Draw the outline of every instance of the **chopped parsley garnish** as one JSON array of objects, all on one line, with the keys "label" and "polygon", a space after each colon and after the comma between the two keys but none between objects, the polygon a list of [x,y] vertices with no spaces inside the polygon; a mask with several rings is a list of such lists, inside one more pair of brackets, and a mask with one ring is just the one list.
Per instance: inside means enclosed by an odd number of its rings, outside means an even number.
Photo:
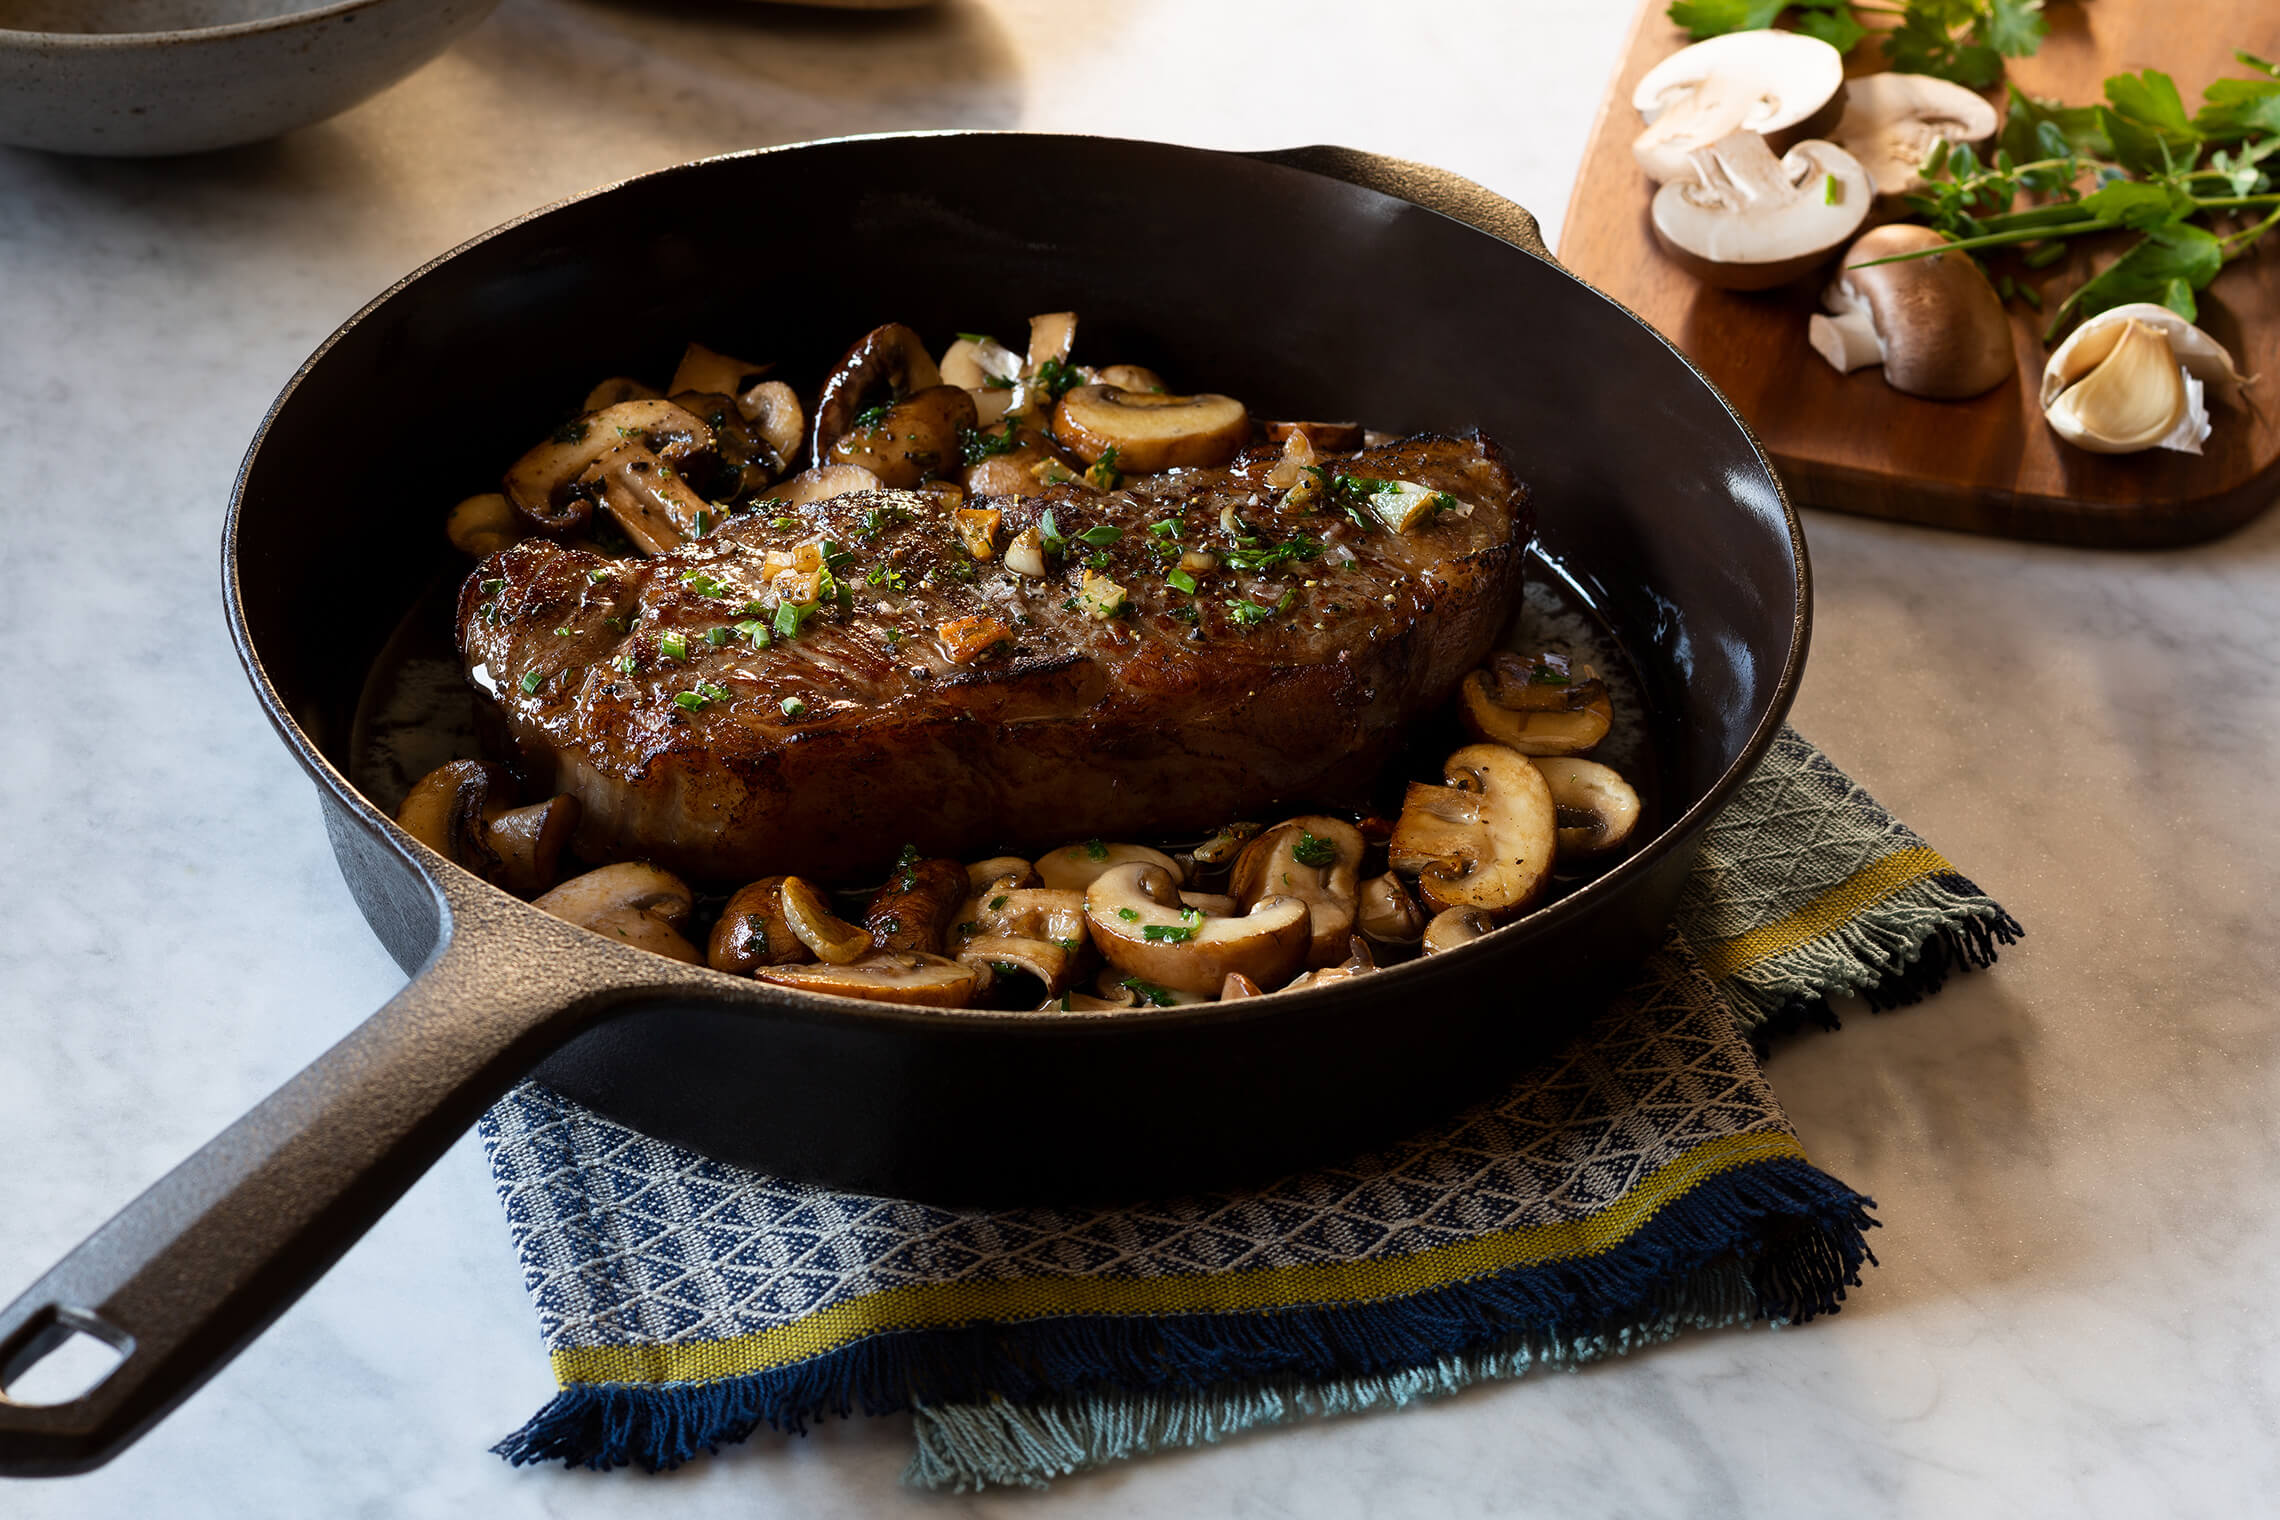
[{"label": "chopped parsley garnish", "polygon": [[1112,445],[1105,449],[1099,459],[1092,463],[1085,472],[1085,478],[1101,490],[1113,490],[1120,484],[1122,476],[1117,466],[1119,450]]},{"label": "chopped parsley garnish", "polygon": [[820,542],[819,549],[824,570],[828,573],[835,574],[851,562],[853,554],[834,541],[826,539]]},{"label": "chopped parsley garnish", "polygon": [[1150,533],[1163,538],[1177,538],[1182,526],[1176,519],[1167,518],[1150,524],[1147,529]]},{"label": "chopped parsley garnish", "polygon": [[716,683],[700,680],[693,689],[675,693],[672,698],[675,705],[684,711],[697,711],[714,702],[725,702],[732,694],[728,689]]},{"label": "chopped parsley garnish", "polygon": [[678,661],[687,659],[687,645],[684,636],[678,633],[661,634],[658,641],[659,654],[663,657]]},{"label": "chopped parsley garnish", "polygon": [[699,596],[714,599],[723,599],[731,595],[731,588],[717,578],[702,570],[690,570],[681,576],[681,583]]},{"label": "chopped parsley garnish", "polygon": [[786,529],[798,526],[798,519],[786,516],[780,516],[769,519],[767,525],[775,529]]},{"label": "chopped parsley garnish", "polygon": [[1085,530],[1076,536],[1079,541],[1097,549],[1104,549],[1117,543],[1123,535],[1123,529],[1107,524],[1100,524]]},{"label": "chopped parsley garnish", "polygon": [[1222,552],[1223,561],[1236,568],[1253,572],[1265,572],[1292,561],[1306,562],[1319,558],[1323,546],[1319,540],[1301,533],[1278,544],[1268,544],[1253,548],[1233,547]]},{"label": "chopped parsley garnish", "polygon": [[743,635],[755,649],[763,649],[769,647],[772,641],[768,625],[764,622],[756,620],[746,620],[735,624],[735,631]]},{"label": "chopped parsley garnish", "polygon": [[1194,576],[1184,569],[1175,568],[1166,575],[1167,583],[1185,594],[1193,595],[1199,586]]},{"label": "chopped parsley garnish", "polygon": [[1001,909],[1005,906],[1009,899],[1007,895],[1001,894],[989,900],[987,906],[990,911],[996,911]]},{"label": "chopped parsley garnish", "polygon": [[1096,861],[1107,860],[1109,852],[1106,845],[1100,838],[1096,837],[1085,842],[1084,848],[1089,859]]},{"label": "chopped parsley garnish", "polygon": [[1266,606],[1244,599],[1232,600],[1227,603],[1230,614],[1240,626],[1256,626],[1289,609],[1295,600],[1295,591],[1286,591],[1280,600],[1272,606]]},{"label": "chopped parsley garnish", "polygon": [[519,683],[520,689],[524,694],[535,693],[543,683],[544,678],[538,671],[529,671],[522,676]]},{"label": "chopped parsley garnish", "polygon": [[780,702],[780,709],[785,717],[795,719],[804,715],[808,709],[805,702],[797,697],[787,697]]},{"label": "chopped parsley garnish", "polygon": [[733,641],[736,636],[735,630],[723,624],[707,630],[704,636],[706,643],[713,647],[722,647]]},{"label": "chopped parsley garnish", "polygon": [[571,635],[573,631],[569,626],[558,626],[554,631],[555,636],[560,637],[566,637]]},{"label": "chopped parsley garnish", "polygon": [[902,508],[890,506],[865,510],[857,536],[866,541],[873,539],[886,529],[908,519],[909,514]]},{"label": "chopped parsley garnish", "polygon": [[915,844],[906,843],[902,848],[895,862],[894,871],[898,880],[898,890],[905,892],[915,891],[917,883],[916,868],[921,857]]},{"label": "chopped parsley garnish", "polygon": [[1563,686],[1571,684],[1571,678],[1566,670],[1555,666],[1546,658],[1532,667],[1529,672],[1527,684],[1534,685]]},{"label": "chopped parsley garnish", "polygon": [[811,620],[819,608],[817,603],[802,604],[784,600],[778,604],[773,621],[773,632],[779,637],[788,641],[797,639],[801,634],[807,622]]},{"label": "chopped parsley garnish", "polygon": [[694,530],[697,536],[702,536],[709,532],[713,524],[714,520],[709,510],[699,509],[694,516]]},{"label": "chopped parsley garnish", "polygon": [[1177,1006],[1177,996],[1171,989],[1136,977],[1125,977],[1120,984],[1136,993],[1144,1002],[1153,1006],[1164,1007]]},{"label": "chopped parsley garnish", "polygon": [[630,652],[619,655],[611,663],[623,674],[631,674],[635,673],[638,663],[636,655]]},{"label": "chopped parsley garnish", "polygon": [[853,421],[853,427],[859,430],[877,428],[893,409],[891,403],[879,403],[859,411]]},{"label": "chopped parsley garnish", "polygon": [[506,586],[505,578],[487,578],[480,583],[479,589],[482,595],[492,595],[502,590]]},{"label": "chopped parsley garnish", "polygon": [[1137,921],[1140,917],[1139,911],[1126,907],[1120,907],[1115,910],[1119,918],[1128,921]]},{"label": "chopped parsley garnish", "polygon": [[1056,402],[1069,390],[1082,383],[1082,376],[1076,368],[1059,359],[1047,359],[1036,367],[1033,377],[1040,392],[1048,402]]},{"label": "chopped parsley garnish", "polygon": [[1299,864],[1318,868],[1330,866],[1336,859],[1338,854],[1337,847],[1331,842],[1303,830],[1292,851],[1293,857]]},{"label": "chopped parsley garnish", "polygon": [[558,444],[573,445],[583,441],[588,431],[588,423],[574,419],[561,425],[552,436],[551,441]]},{"label": "chopped parsley garnish", "polygon": [[987,374],[985,378],[985,386],[989,388],[1009,390],[1015,388],[1015,381],[1011,378],[995,374]]},{"label": "chopped parsley garnish", "polygon": [[611,579],[614,571],[609,567],[596,567],[589,569],[586,573],[587,580],[591,583],[599,583]]},{"label": "chopped parsley garnish", "polygon": [[996,342],[993,337],[986,334],[966,332],[958,332],[953,335],[960,340],[979,346],[984,345],[992,345]]},{"label": "chopped parsley garnish", "polygon": [[1010,417],[1004,422],[1003,432],[963,427],[958,428],[960,456],[963,463],[969,466],[977,465],[990,457],[1011,453],[1019,447],[1016,422]]},{"label": "chopped parsley garnish", "polygon": [[1144,941],[1178,943],[1191,940],[1197,932],[1195,927],[1187,925],[1166,925],[1150,924],[1143,928]]}]

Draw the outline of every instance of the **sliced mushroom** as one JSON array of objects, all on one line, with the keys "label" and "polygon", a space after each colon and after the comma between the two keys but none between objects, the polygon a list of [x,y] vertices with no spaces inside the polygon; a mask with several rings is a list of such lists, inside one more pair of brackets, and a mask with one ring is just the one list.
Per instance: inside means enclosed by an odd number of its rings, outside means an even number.
[{"label": "sliced mushroom", "polygon": [[941,356],[940,367],[943,383],[964,388],[975,403],[978,427],[997,424],[1010,408],[1023,367],[1022,358],[987,336],[961,337]]},{"label": "sliced mushroom", "polygon": [[702,956],[681,932],[693,910],[693,893],[678,877],[645,863],[628,862],[603,867],[571,879],[534,900],[533,906],[579,926],[631,946],[691,964],[701,963]]},{"label": "sliced mushroom", "polygon": [[649,555],[664,554],[706,531],[716,511],[679,473],[640,442],[629,440],[603,453],[580,479],[582,483],[600,487],[604,506],[634,545]]},{"label": "sliced mushroom", "polygon": [[1408,889],[1394,872],[1388,871],[1361,884],[1358,895],[1357,925],[1363,934],[1379,943],[1397,945],[1417,943],[1427,921]]},{"label": "sliced mushroom", "polygon": [[1836,122],[1841,111],[1845,86],[1842,55],[1830,44],[1802,34],[1775,30],[1752,30],[1721,35],[1678,51],[1649,70],[1634,90],[1633,104],[1647,125],[1633,143],[1634,159],[1658,184],[1690,175],[1689,156],[1741,129],[1766,136],[1779,150]]},{"label": "sliced mushroom", "polygon": [[1441,911],[1425,926],[1422,936],[1423,952],[1428,955],[1441,953],[1468,943],[1490,932],[1496,925],[1487,914],[1475,909],[1455,907]]},{"label": "sliced mushroom", "polygon": [[1545,778],[1554,806],[1557,825],[1557,854],[1560,859],[1587,858],[1612,852],[1629,841],[1637,825],[1641,807],[1637,793],[1617,771],[1600,763],[1575,757],[1543,757],[1530,761]]},{"label": "sliced mushroom", "polygon": [[447,537],[456,549],[478,559],[511,545],[522,536],[523,525],[505,496],[499,493],[487,493],[468,497],[457,504],[449,515],[446,526]]},{"label": "sliced mushroom", "polygon": [[1286,443],[1292,434],[1303,434],[1314,452],[1321,453],[1349,453],[1364,447],[1364,428],[1357,422],[1292,421],[1262,421],[1258,424],[1266,440]]},{"label": "sliced mushroom", "polygon": [[1457,751],[1444,765],[1447,787],[1411,783],[1387,851],[1391,867],[1417,877],[1420,894],[1436,911],[1462,906],[1503,918],[1523,912],[1544,892],[1555,856],[1557,822],[1548,784],[1528,759],[1499,744],[1474,744]]},{"label": "sliced mushroom", "polygon": [[1692,154],[1693,173],[1665,182],[1653,198],[1650,217],[1658,242],[1674,261],[1705,283],[1724,289],[1755,290],[1776,287],[1811,271],[1857,231],[1869,212],[1873,193],[1863,166],[1840,148],[1820,140],[1801,141],[1779,159],[1756,132],[1738,131]]},{"label": "sliced mushroom", "polygon": [[517,895],[529,896],[554,884],[560,860],[581,811],[576,797],[566,794],[526,807],[513,806],[514,784],[503,768],[476,760],[459,760],[433,770],[412,787],[398,810],[397,821],[408,833],[453,862]]},{"label": "sliced mushroom", "polygon": [[1344,959],[1335,964],[1305,972],[1285,985],[1282,991],[1304,990],[1364,976],[1377,970],[1377,964],[1366,940],[1357,934],[1351,937]]},{"label": "sliced mushroom", "polygon": [[715,969],[737,975],[750,974],[759,967],[807,962],[814,957],[808,947],[793,933],[784,915],[781,888],[786,876],[769,876],[740,888],[726,903],[709,939],[706,962]]},{"label": "sliced mushroom", "polygon": [[1223,981],[1218,1000],[1224,1002],[1262,995],[1262,989],[1252,979],[1240,972],[1229,972]]},{"label": "sliced mushroom", "polygon": [[1097,382],[1125,390],[1152,393],[1166,393],[1169,388],[1158,373],[1145,366],[1118,363],[1101,367],[1094,374]]},{"label": "sliced mushroom", "polygon": [[569,488],[610,452],[629,445],[677,469],[714,448],[710,430],[692,413],[661,398],[626,401],[595,411],[560,428],[549,439],[526,453],[506,474],[503,493],[528,520],[545,530],[560,532],[582,527],[590,515],[592,503],[571,493]]},{"label": "sliced mushroom", "polygon": [[883,483],[869,470],[854,465],[829,465],[807,470],[778,483],[761,497],[762,501],[788,507],[797,507],[845,495],[881,489]]},{"label": "sliced mushroom", "polygon": [[1114,450],[1114,468],[1126,473],[1152,473],[1175,467],[1225,465],[1250,439],[1250,417],[1241,402],[1225,395],[1176,396],[1096,384],[1076,387],[1063,395],[1053,415],[1052,429],[1055,439],[1089,463],[1097,463]]},{"label": "sliced mushroom", "polygon": [[659,399],[663,393],[641,381],[628,377],[618,376],[606,379],[595,386],[585,397],[580,409],[582,413],[591,413],[626,402]]},{"label": "sliced mushroom", "polygon": [[1038,1005],[1035,1011],[1086,1012],[1121,1012],[1140,1006],[1140,999],[1128,988],[1118,987],[1118,996],[1099,996],[1074,992],[1064,992],[1056,996],[1050,996]]},{"label": "sliced mushroom", "polygon": [[822,891],[801,877],[785,876],[779,888],[784,918],[792,933],[820,959],[834,965],[847,965],[871,953],[874,947],[870,930],[846,923],[832,912]]},{"label": "sliced mushroom", "polygon": [[829,462],[828,451],[854,424],[867,399],[883,388],[896,400],[942,384],[940,372],[915,331],[897,322],[878,327],[856,342],[825,381],[818,402],[811,463],[817,467]]},{"label": "sliced mushroom", "polygon": [[786,468],[795,459],[804,435],[805,417],[796,394],[788,384],[780,381],[764,381],[737,395],[737,406]]},{"label": "sliced mushroom", "polygon": [[960,1008],[970,1007],[990,985],[989,969],[928,954],[880,951],[846,963],[765,966],[755,969],[755,978],[777,985],[869,1001],[912,1006]]},{"label": "sliced mushroom", "polygon": [[1577,670],[1562,655],[1542,654],[1529,658],[1506,652],[1494,655],[1489,666],[1467,674],[1460,686],[1460,714],[1467,729],[1477,738],[1507,746],[1523,754],[1544,756],[1575,754],[1589,749],[1605,737],[1612,724],[1612,706],[1605,686],[1587,666]]},{"label": "sliced mushroom", "polygon": [[1842,117],[1827,135],[1864,165],[1879,196],[1897,198],[1927,189],[1921,169],[1938,143],[1979,143],[1997,131],[1997,113],[1982,95],[1959,84],[1929,75],[1887,72],[1855,77],[1844,84]]},{"label": "sliced mushroom", "polygon": [[1072,350],[1077,322],[1076,313],[1069,311],[1032,315],[1026,362],[1026,370],[1033,375],[1049,363],[1066,362]]},{"label": "sliced mushroom", "polygon": [[740,396],[761,382],[773,365],[750,364],[691,341],[687,346],[667,388],[669,396],[692,391],[724,394],[731,397]]},{"label": "sliced mushroom", "polygon": [[[1934,399],[1958,399],[1982,393],[2012,377],[2016,370],[2010,326],[2000,298],[1978,262],[1928,226],[1893,222],[1862,235],[1845,253],[1838,276],[1823,294],[1827,313],[1810,317],[1807,336],[1813,349],[1841,372],[1881,363],[1886,382],[1898,391]],[[1945,248],[1926,256],[1879,264],[1868,261]]]},{"label": "sliced mushroom", "polygon": [[1364,849],[1361,833],[1347,821],[1321,815],[1307,815],[1281,823],[1254,839],[1243,851],[1231,872],[1230,891],[1245,911],[1270,896],[1296,897],[1308,905],[1310,937],[1305,964],[1315,967],[1331,966],[1347,953],[1358,909],[1358,872]]},{"label": "sliced mushroom", "polygon": [[1136,862],[1157,866],[1170,873],[1176,886],[1185,880],[1184,872],[1170,856],[1146,846],[1093,840],[1064,846],[1037,858],[1034,868],[1038,877],[1047,888],[1083,891],[1102,875],[1119,866]]},{"label": "sliced mushroom", "polygon": [[1207,913],[1225,916],[1241,913],[1245,907],[1232,895],[1181,889],[1178,894],[1181,903]]},{"label": "sliced mushroom", "polygon": [[1294,897],[1267,897],[1242,917],[1212,916],[1180,902],[1173,873],[1157,865],[1134,862],[1117,866],[1094,880],[1085,893],[1086,917],[1094,941],[1114,968],[1149,982],[1205,998],[1217,994],[1228,972],[1240,971],[1262,986],[1279,986],[1301,967],[1308,945],[1308,905]]},{"label": "sliced mushroom", "polygon": [[959,466],[959,431],[977,426],[975,403],[966,391],[954,386],[938,385],[918,391],[892,406],[874,422],[852,425],[828,447],[827,462],[866,468],[890,488],[909,488]]},{"label": "sliced mushroom", "polygon": [[758,426],[745,416],[740,402],[730,392],[676,391],[670,399],[701,419],[713,432],[716,460],[707,492],[727,501],[758,492],[787,470],[787,458],[764,437]]},{"label": "sliced mushroom", "polygon": [[999,856],[968,864],[965,869],[971,894],[978,895],[986,888],[994,886],[1016,888],[1036,885],[1038,880],[1028,860],[1013,856]]},{"label": "sliced mushroom", "polygon": [[1164,985],[1126,972],[1111,964],[1102,970],[1095,982],[1096,994],[1122,1007],[1170,1007],[1195,1005],[1213,1000],[1210,996]]},{"label": "sliced mushroom", "polygon": [[1245,846],[1261,832],[1261,825],[1249,822],[1233,822],[1224,826],[1210,838],[1190,852],[1194,861],[1207,866],[1229,864],[1239,857]]},{"label": "sliced mushroom", "polygon": [[960,906],[969,894],[966,869],[953,859],[929,858],[898,864],[868,905],[865,921],[875,948],[882,950],[943,954],[951,925],[958,920]]}]

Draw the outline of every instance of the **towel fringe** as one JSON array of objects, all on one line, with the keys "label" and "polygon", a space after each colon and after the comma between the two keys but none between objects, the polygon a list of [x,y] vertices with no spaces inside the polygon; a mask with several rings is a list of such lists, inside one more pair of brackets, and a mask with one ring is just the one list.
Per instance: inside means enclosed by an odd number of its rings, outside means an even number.
[{"label": "towel fringe", "polygon": [[[1029,1406],[1105,1388],[1147,1391],[1258,1383],[1262,1391],[1235,1407],[1260,1419],[1298,1397],[1284,1384],[1343,1382],[1359,1402],[1411,1397],[1438,1376],[1454,1387],[1514,1352],[1512,1337],[1533,1335],[1527,1353],[1602,1341],[1626,1346],[1709,1310],[1792,1323],[1835,1311],[1873,1256],[1865,1239],[1874,1203],[1796,1158],[1773,1158],[1715,1174],[1664,1207],[1629,1239],[1599,1255],[1509,1270],[1406,1297],[1368,1304],[1306,1306],[1265,1313],[1057,1319],[880,1335],[796,1365],[735,1378],[675,1384],[582,1384],[565,1388],[532,1420],[493,1449],[515,1465],[552,1461],[601,1469],[631,1464],[658,1471],[746,1438],[762,1425],[797,1433],[817,1418],[999,1400]],[[1033,1443],[1040,1457],[1094,1442],[1041,1419],[989,1439]],[[1747,1292],[1673,1301],[1669,1283],[1703,1295],[1719,1270],[1733,1273]]]}]

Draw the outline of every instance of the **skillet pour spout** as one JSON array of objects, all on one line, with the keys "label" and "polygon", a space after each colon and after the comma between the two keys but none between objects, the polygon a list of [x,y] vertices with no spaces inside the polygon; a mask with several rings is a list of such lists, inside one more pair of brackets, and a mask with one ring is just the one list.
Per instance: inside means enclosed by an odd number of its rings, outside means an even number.
[{"label": "skillet pour spout", "polygon": [[[1810,600],[1802,534],[1759,447],[1725,401],[1657,334],[1553,263],[1526,211],[1441,171],[1330,146],[1248,155],[1071,135],[933,134],[844,140],[728,156],[649,174],[534,213],[437,260],[377,298],[322,346],[281,395],[245,459],[224,538],[225,590],[234,638],[260,702],[315,784],[345,881],[411,984],[317,1062],[138,1198],[0,1314],[0,1388],[76,1333],[108,1342],[120,1362],[77,1400],[41,1407],[0,1396],[0,1475],[65,1474],[101,1465],[193,1392],[318,1278],[492,1102],[527,1074],[616,1119],[727,1161],[845,1189],[963,1204],[1120,1199],[1239,1184],[1387,1140],[1474,1097],[1560,1045],[1666,929],[1704,827],[1774,738],[1803,665]],[[549,918],[418,846],[348,780],[350,734],[367,671],[420,589],[447,568],[436,520],[457,485],[484,490],[515,440],[542,435],[598,375],[667,372],[686,339],[775,360],[786,375],[824,373],[849,332],[901,320],[931,335],[1060,307],[1082,310],[1103,351],[1252,398],[1281,416],[1357,416],[1394,431],[1477,426],[1506,446],[1536,495],[1540,551],[1620,634],[1641,682],[1665,790],[1661,830],[1622,863],[1558,903],[1454,951],[1292,995],[1109,1015],[936,1011],[817,998],[648,956]],[[766,221],[786,204],[819,208],[822,237],[769,238]],[[438,499],[408,496],[391,464],[413,439]],[[625,308],[625,291],[644,291],[642,321],[589,325],[578,314]],[[803,289],[799,310],[771,310],[752,290]]]}]

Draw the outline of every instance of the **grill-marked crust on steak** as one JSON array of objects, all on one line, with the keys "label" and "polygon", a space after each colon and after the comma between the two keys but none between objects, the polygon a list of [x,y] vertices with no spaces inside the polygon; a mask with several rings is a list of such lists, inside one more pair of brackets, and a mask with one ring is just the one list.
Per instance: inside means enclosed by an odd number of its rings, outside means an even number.
[{"label": "grill-marked crust on steak", "polygon": [[[611,560],[536,539],[493,554],[468,578],[458,606],[460,645],[473,680],[494,697],[532,784],[578,795],[585,809],[577,849],[591,861],[642,857],[716,884],[790,871],[841,880],[885,865],[906,842],[931,855],[1205,829],[1279,805],[1360,802],[1410,718],[1438,706],[1491,647],[1516,601],[1530,520],[1526,493],[1492,443],[1427,435],[1329,462],[1335,472],[1425,484],[1460,503],[1407,534],[1359,526],[1328,501],[1293,510],[1262,482],[1271,458],[1144,478],[1110,494],[1064,486],[1042,496],[967,502],[1003,511],[995,558],[977,565],[932,496],[885,490],[822,501],[785,517],[743,514],[703,539],[653,559]],[[849,554],[838,574],[852,605],[817,615],[796,638],[758,648],[734,627],[766,593],[761,557],[821,537]],[[1304,536],[1322,544],[1321,556],[1247,571],[1223,564],[1186,595],[1165,580],[1182,547],[1222,555],[1244,548],[1221,525],[1232,506],[1257,552]],[[1003,547],[1050,508],[1068,544],[1040,581],[1007,569]],[[962,666],[938,642],[937,625],[968,616],[998,618],[1012,642]],[[1123,615],[1099,621],[1075,601],[1089,560],[1130,594]],[[1114,544],[1089,546],[1080,535],[1102,525],[1122,530]]]}]

